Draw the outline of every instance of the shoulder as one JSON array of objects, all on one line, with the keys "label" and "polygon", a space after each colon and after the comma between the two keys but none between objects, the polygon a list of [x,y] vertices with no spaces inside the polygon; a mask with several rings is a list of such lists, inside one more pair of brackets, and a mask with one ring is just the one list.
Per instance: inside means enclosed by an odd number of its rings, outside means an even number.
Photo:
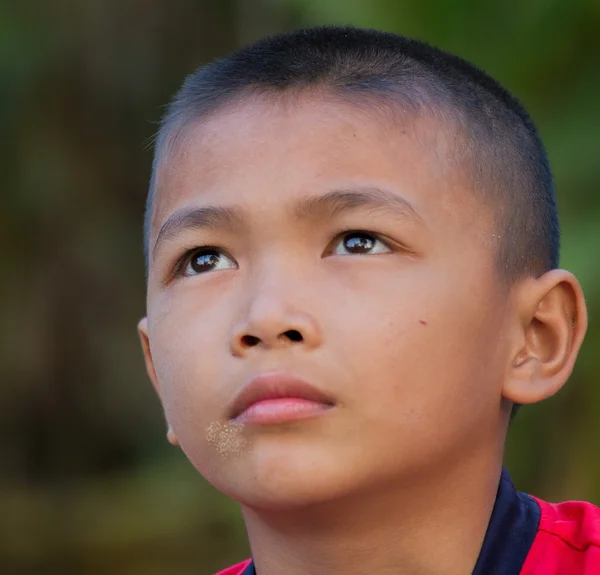
[{"label": "shoulder", "polygon": [[245,571],[251,562],[251,558],[240,563],[234,565],[226,569],[215,574],[216,575],[243,575]]},{"label": "shoulder", "polygon": [[534,498],[540,508],[541,513],[538,532],[521,573],[523,575],[552,574],[594,575],[600,572],[600,509],[590,503],[578,501],[570,501],[553,504]]}]

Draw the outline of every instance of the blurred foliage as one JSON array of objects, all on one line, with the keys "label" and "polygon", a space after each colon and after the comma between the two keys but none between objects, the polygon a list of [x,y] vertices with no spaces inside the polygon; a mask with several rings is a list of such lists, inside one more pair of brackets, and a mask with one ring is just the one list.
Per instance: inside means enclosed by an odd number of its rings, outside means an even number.
[{"label": "blurred foliage", "polygon": [[167,449],[160,409],[144,373],[134,326],[144,311],[144,277],[141,244],[142,210],[152,156],[146,146],[164,106],[185,75],[198,65],[265,34],[305,25],[332,23],[371,26],[421,38],[468,58],[494,75],[523,100],[539,126],[555,171],[564,233],[563,265],[578,274],[586,293],[591,318],[588,336],[570,385],[553,400],[521,410],[510,433],[507,462],[519,487],[549,499],[583,498],[600,503],[600,389],[596,374],[600,372],[600,145],[600,43],[600,4],[594,0],[186,0],[171,2],[155,0],[62,0],[6,0],[0,4],[0,61],[3,84],[0,93],[1,150],[0,253],[3,262],[0,301],[2,324],[0,407],[1,454],[0,505],[0,573],[6,574],[116,574],[209,573],[249,553],[236,506],[205,484],[182,456]]}]

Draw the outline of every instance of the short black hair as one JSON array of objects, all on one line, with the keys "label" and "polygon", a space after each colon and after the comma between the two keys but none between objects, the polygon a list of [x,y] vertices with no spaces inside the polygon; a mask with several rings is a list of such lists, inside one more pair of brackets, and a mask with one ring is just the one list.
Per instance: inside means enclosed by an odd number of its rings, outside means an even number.
[{"label": "short black hair", "polygon": [[184,128],[205,116],[245,97],[257,95],[275,95],[306,88],[323,89],[334,95],[357,103],[376,100],[418,113],[423,111],[436,115],[454,127],[461,137],[456,139],[465,170],[474,186],[491,208],[496,225],[494,236],[497,240],[498,268],[502,277],[509,283],[528,275],[539,275],[558,266],[560,234],[553,180],[545,150],[532,121],[522,105],[494,79],[467,61],[422,42],[392,33],[349,27],[319,27],[299,30],[266,38],[199,69],[189,76],[168,107],[156,138],[152,177],[147,201],[144,228],[146,260],[148,265],[150,225],[159,164],[168,157],[168,151]]}]

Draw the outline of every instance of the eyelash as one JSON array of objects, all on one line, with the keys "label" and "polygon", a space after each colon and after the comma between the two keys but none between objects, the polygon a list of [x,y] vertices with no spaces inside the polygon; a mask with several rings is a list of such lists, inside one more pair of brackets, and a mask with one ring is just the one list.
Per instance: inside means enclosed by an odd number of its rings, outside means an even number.
[{"label": "eyelash", "polygon": [[[176,262],[170,279],[173,279],[184,276],[184,273],[192,258],[196,254],[201,251],[216,251],[224,254],[233,259],[225,250],[214,245],[206,244],[199,244],[187,249],[180,258]],[[331,254],[331,247],[341,240],[346,236],[353,234],[362,234],[370,236],[374,239],[383,243],[390,251],[398,251],[394,249],[394,243],[386,239],[380,234],[366,230],[355,229],[353,228],[342,231],[335,235],[333,239],[327,244],[327,253]]]},{"label": "eyelash", "polygon": [[199,244],[187,249],[186,249],[181,257],[176,261],[173,271],[172,276],[175,277],[183,276],[186,268],[195,254],[201,251],[208,251],[212,250],[221,252],[225,252],[223,249],[213,245],[205,244]]}]

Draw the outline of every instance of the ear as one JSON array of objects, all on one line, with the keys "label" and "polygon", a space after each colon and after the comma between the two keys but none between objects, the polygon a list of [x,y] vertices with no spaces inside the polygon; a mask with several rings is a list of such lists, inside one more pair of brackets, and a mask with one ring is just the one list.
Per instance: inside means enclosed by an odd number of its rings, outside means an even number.
[{"label": "ear", "polygon": [[587,313],[583,293],[578,281],[572,274],[564,270],[552,270],[539,278],[522,280],[515,288],[515,299],[517,310],[517,319],[515,344],[511,357],[511,365],[503,389],[503,397],[516,404],[529,404],[538,402],[555,394],[563,387],[572,371],[587,328]]},{"label": "ear", "polygon": [[[140,339],[145,362],[146,370],[151,381],[160,399],[161,395],[160,388],[152,357],[149,341],[147,316],[139,321],[137,328]],[[168,425],[167,438],[170,443],[174,445],[178,445],[178,441],[174,432],[170,424],[167,422]]]},{"label": "ear", "polygon": [[160,398],[160,390],[150,348],[148,330],[148,324],[147,317],[143,317],[139,322],[137,326],[145,362],[146,370],[151,381]]}]

